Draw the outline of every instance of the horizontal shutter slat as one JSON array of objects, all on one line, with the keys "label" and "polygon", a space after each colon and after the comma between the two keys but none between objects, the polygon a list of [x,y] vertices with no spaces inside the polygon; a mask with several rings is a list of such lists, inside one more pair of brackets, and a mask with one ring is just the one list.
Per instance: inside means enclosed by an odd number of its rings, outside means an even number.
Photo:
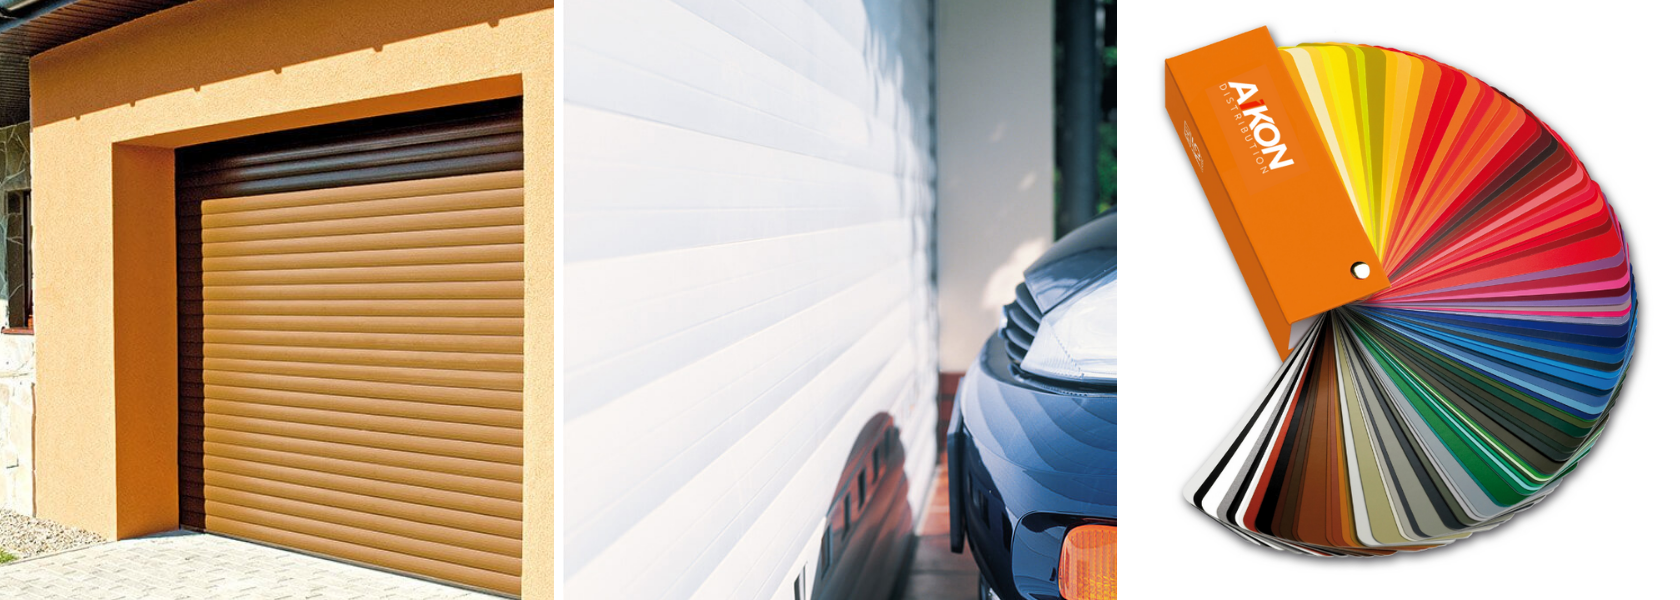
[{"label": "horizontal shutter slat", "polygon": [[440,456],[389,449],[304,439],[222,429],[203,429],[188,432],[183,439],[200,446],[204,443],[218,443],[267,448],[299,454],[358,460],[376,464],[475,476],[506,482],[520,482],[522,470],[520,466],[465,458]]},{"label": "horizontal shutter slat", "polygon": [[207,372],[220,371],[350,380],[459,388],[514,391],[521,390],[523,378],[521,373],[464,370],[440,368],[420,368],[257,360],[208,356],[202,361],[202,369]]},{"label": "horizontal shutter slat", "polygon": [[426,165],[465,164],[491,160],[500,155],[519,152],[523,136],[517,131],[435,141],[429,144],[402,144],[345,153],[282,161],[272,161],[230,169],[189,172],[180,184],[189,188],[220,187],[227,191],[222,193],[242,194],[269,188],[279,181],[298,182],[317,179],[321,182],[343,183],[346,179],[360,181],[362,173],[409,172],[423,173],[429,170],[447,170],[451,167],[436,166],[426,169]]},{"label": "horizontal shutter slat", "polygon": [[523,209],[519,207],[472,209],[443,213],[350,218],[313,222],[207,228],[202,231],[202,241],[206,243],[252,241],[289,238],[426,231],[461,228],[518,225],[523,224]]},{"label": "horizontal shutter slat", "polygon": [[206,529],[240,537],[368,564],[392,568],[417,574],[511,594],[519,594],[519,576],[474,568],[446,561],[426,559],[388,550],[358,545],[215,516],[203,516],[202,520]]},{"label": "horizontal shutter slat", "polygon": [[404,350],[473,353],[519,354],[523,346],[523,338],[518,336],[454,335],[391,333],[311,332],[219,329],[207,329],[195,341],[209,343],[263,345],[299,347],[360,349],[371,350]]},{"label": "horizontal shutter slat", "polygon": [[206,315],[199,317],[183,315],[182,321],[198,320],[203,324],[189,323],[209,329],[246,329],[251,330],[380,333],[413,333],[496,336],[520,336],[523,332],[523,318],[445,318],[374,316],[352,317],[323,316],[247,315]]},{"label": "horizontal shutter slat", "polygon": [[523,315],[523,300],[428,299],[397,302],[385,300],[204,300],[201,304],[204,315],[288,315],[311,316],[408,316],[433,317],[502,317],[517,318]]},{"label": "horizontal shutter slat", "polygon": [[366,495],[288,483],[228,473],[215,472],[207,473],[201,470],[183,470],[183,481],[187,483],[187,497],[203,499],[211,490],[220,489],[305,502],[315,502],[327,506],[409,520],[436,524],[441,526],[519,540],[522,534],[520,519],[499,517]]},{"label": "horizontal shutter slat", "polygon": [[409,555],[432,560],[447,561],[471,568],[510,574],[519,573],[519,559],[479,550],[466,545],[447,545],[427,540],[401,536],[361,527],[350,527],[291,515],[279,512],[273,512],[220,502],[206,502],[201,506],[208,515],[262,525],[373,548],[383,548]]},{"label": "horizontal shutter slat", "polygon": [[430,124],[404,128],[374,135],[357,136],[327,141],[319,141],[295,147],[247,149],[231,153],[223,152],[207,155],[203,153],[182,165],[181,172],[189,177],[206,173],[231,171],[261,165],[359,153],[384,148],[392,148],[519,132],[522,126],[518,121],[505,115],[472,117],[443,124]]},{"label": "horizontal shutter slat", "polygon": [[519,502],[426,487],[383,481],[208,455],[182,455],[202,461],[202,465],[188,465],[201,467],[205,473],[222,472],[306,486],[364,494],[400,501],[452,509],[515,520],[521,516]]},{"label": "horizontal shutter slat", "polygon": [[518,557],[521,552],[519,537],[510,538],[473,530],[442,526],[433,522],[404,519],[383,513],[359,511],[331,505],[218,487],[207,487],[199,500],[212,503],[240,506],[317,520],[338,525],[356,527],[433,542],[448,544],[468,540],[468,545],[505,556]]},{"label": "horizontal shutter slat", "polygon": [[[217,414],[303,424],[356,429],[370,432],[403,434],[518,447],[522,440],[520,429],[474,424],[409,418],[389,415],[376,415],[346,411],[244,402],[225,398],[208,392],[207,398],[203,398],[199,410]],[[183,408],[190,412],[194,407],[190,399],[183,399]]]},{"label": "horizontal shutter slat", "polygon": [[294,347],[270,345],[248,345],[204,343],[183,348],[183,356],[213,356],[225,358],[272,361],[322,363],[352,365],[423,368],[446,364],[458,370],[518,373],[522,371],[522,356],[514,354],[326,348],[318,347]]},{"label": "horizontal shutter slat", "polygon": [[186,197],[209,198],[276,193],[317,188],[332,184],[358,185],[433,177],[442,177],[523,168],[523,154],[516,151],[472,156],[440,157],[419,162],[345,169],[334,172],[315,172],[215,185],[182,187],[177,192]]},{"label": "horizontal shutter slat", "polygon": [[190,462],[193,454],[209,455],[236,460],[306,469],[312,471],[468,494],[517,502],[521,499],[521,485],[517,482],[509,482],[450,473],[443,473],[329,457],[284,452],[269,448],[205,441],[202,453],[188,452],[182,455]]},{"label": "horizontal shutter slat", "polygon": [[507,428],[521,428],[523,423],[522,411],[411,401],[354,397],[348,396],[215,385],[203,385],[196,389],[182,391],[183,406],[189,405],[191,400],[208,397],[220,400],[289,407],[339,411],[368,415],[381,415]]},{"label": "horizontal shutter slat", "polygon": [[419,196],[326,203],[307,207],[294,207],[214,213],[202,216],[199,224],[188,224],[210,230],[224,227],[304,223],[354,218],[424,214],[447,214],[454,211],[476,209],[521,207],[523,203],[523,191],[517,188],[507,189],[475,190]]},{"label": "horizontal shutter slat", "polygon": [[218,385],[395,400],[401,400],[511,410],[522,410],[522,398],[518,392],[485,389],[445,387],[266,374],[210,371],[199,377],[204,385]]},{"label": "horizontal shutter slat", "polygon": [[518,244],[523,242],[522,226],[500,226],[460,228],[444,230],[404,232],[385,232],[350,235],[304,237],[234,242],[204,243],[198,247],[199,255],[205,258],[295,253],[318,253],[402,249],[428,249],[464,246]]},{"label": "horizontal shutter slat", "polygon": [[337,268],[353,267],[434,265],[486,263],[519,263],[524,253],[522,243],[488,245],[421,248],[403,248],[387,250],[360,250],[302,253],[212,257],[196,259],[192,264],[183,265],[184,269],[194,271],[233,271]]},{"label": "horizontal shutter slat", "polygon": [[338,427],[250,418],[224,414],[203,414],[195,424],[193,413],[183,411],[181,422],[185,425],[197,425],[207,429],[216,428],[309,440],[388,449],[456,458],[467,458],[514,465],[522,463],[522,450],[517,447],[461,440],[444,440],[422,436],[361,430]]},{"label": "horizontal shutter slat", "polygon": [[380,300],[438,300],[442,299],[501,300],[523,300],[524,285],[519,281],[477,281],[471,282],[385,283],[361,284],[318,284],[231,286],[215,286],[204,288],[200,295],[203,300]]},{"label": "horizontal shutter slat", "polygon": [[420,282],[519,281],[523,275],[523,265],[519,263],[493,263],[488,264],[412,265],[381,267],[363,267],[308,269],[285,269],[246,271],[220,271],[203,273],[203,286],[210,287],[217,286],[354,283],[358,284]]}]

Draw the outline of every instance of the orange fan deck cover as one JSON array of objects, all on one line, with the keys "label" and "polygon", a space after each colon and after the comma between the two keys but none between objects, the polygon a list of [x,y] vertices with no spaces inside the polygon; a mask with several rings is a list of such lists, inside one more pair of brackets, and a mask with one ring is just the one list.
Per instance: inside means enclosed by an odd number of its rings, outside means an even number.
[{"label": "orange fan deck cover", "polygon": [[[1263,27],[1166,60],[1166,108],[1278,352],[1284,358],[1318,314],[1383,290],[1389,285],[1388,277],[1367,237],[1325,144],[1267,29]],[[1369,267],[1366,278],[1355,275],[1359,262]]]}]

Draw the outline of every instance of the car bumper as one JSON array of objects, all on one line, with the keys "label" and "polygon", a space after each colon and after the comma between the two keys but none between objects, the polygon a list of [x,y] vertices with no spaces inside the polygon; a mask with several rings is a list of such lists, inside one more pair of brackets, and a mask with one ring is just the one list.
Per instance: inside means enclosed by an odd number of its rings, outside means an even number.
[{"label": "car bumper", "polygon": [[966,539],[989,586],[1000,600],[1046,600],[1060,597],[1055,577],[1066,530],[1086,523],[1116,523],[1116,398],[1112,395],[1086,395],[1046,390],[1014,377],[1000,337],[992,336],[960,384],[947,440],[951,497],[953,551],[960,551]]}]

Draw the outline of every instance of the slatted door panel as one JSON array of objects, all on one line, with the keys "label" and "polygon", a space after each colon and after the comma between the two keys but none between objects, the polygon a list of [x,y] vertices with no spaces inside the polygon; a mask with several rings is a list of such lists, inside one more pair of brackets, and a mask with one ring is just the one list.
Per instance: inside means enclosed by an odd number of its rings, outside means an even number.
[{"label": "slatted door panel", "polygon": [[513,99],[267,135],[182,150],[178,155],[182,525],[515,595],[521,571],[522,466],[523,201],[518,103]]}]

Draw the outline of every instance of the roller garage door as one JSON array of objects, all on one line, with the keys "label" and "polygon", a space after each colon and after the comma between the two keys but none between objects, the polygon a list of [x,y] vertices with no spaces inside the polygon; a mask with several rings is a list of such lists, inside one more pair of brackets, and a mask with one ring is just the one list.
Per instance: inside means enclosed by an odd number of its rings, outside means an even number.
[{"label": "roller garage door", "polygon": [[515,595],[521,574],[523,242],[522,154],[518,97],[277,133],[181,149],[177,154],[181,424],[181,521],[184,526]]}]

